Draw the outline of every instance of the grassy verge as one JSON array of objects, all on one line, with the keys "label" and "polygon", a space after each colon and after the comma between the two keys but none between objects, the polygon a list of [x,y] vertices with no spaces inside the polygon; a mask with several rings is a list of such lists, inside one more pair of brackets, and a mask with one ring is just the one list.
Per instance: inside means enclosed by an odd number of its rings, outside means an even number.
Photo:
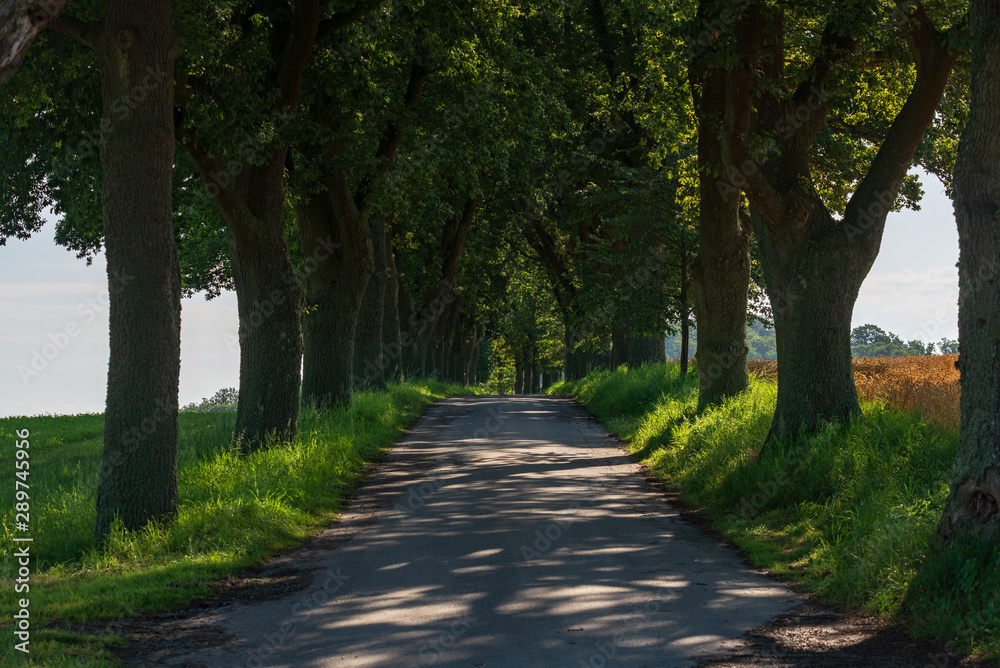
[{"label": "grassy verge", "polygon": [[[74,623],[120,619],[141,612],[169,609],[213,593],[209,582],[260,563],[273,554],[295,547],[327,526],[343,507],[349,494],[363,480],[368,462],[379,459],[432,400],[464,390],[432,381],[394,386],[386,393],[358,394],[351,410],[302,411],[297,442],[272,447],[243,458],[229,447],[235,413],[182,413],[179,462],[180,508],[175,522],[133,534],[116,534],[101,551],[93,544],[94,499],[102,440],[103,418],[99,415],[0,419],[5,465],[14,472],[14,431],[27,428],[31,433],[31,499],[32,571],[29,594],[17,594],[5,583],[0,601],[0,665],[77,666],[117,665],[109,648],[120,641],[110,634],[103,636],[73,631]],[[10,473],[0,477],[0,516],[2,520],[3,582],[12,583],[16,571],[12,551],[14,480]],[[31,653],[27,656],[12,649],[16,641],[10,622],[17,597],[30,598]]]},{"label": "grassy verge", "polygon": [[957,445],[957,435],[924,422],[918,415],[894,412],[878,401],[865,402],[862,419],[804,440],[763,446],[776,400],[775,382],[754,379],[748,392],[696,416],[697,372],[682,381],[675,365],[664,365],[592,374],[581,381],[553,386],[549,393],[573,395],[628,445],[652,472],[699,509],[756,564],[789,579],[830,603],[894,619],[908,625],[917,636],[953,642],[956,654],[972,652],[1000,659],[1000,554],[978,540],[947,546],[936,545],[934,535],[946,498]]}]

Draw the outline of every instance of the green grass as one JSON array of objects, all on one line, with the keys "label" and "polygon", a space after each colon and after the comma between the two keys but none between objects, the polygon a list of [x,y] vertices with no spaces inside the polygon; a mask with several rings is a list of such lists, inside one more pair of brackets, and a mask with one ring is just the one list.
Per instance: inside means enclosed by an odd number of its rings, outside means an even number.
[{"label": "green grass", "polygon": [[956,643],[958,650],[1000,658],[1000,552],[976,539],[945,547],[933,539],[943,510],[957,445],[956,433],[942,432],[913,415],[896,413],[877,401],[863,405],[863,419],[796,441],[763,446],[776,400],[776,384],[754,379],[748,391],[696,416],[697,371],[682,382],[674,364],[592,374],[580,381],[552,386],[550,393],[573,395],[625,442],[649,470],[707,515],[725,536],[741,548],[754,563],[792,581],[829,602],[903,622],[918,636]]},{"label": "green grass", "polygon": [[[80,632],[80,624],[125,618],[141,612],[171,609],[214,592],[208,584],[222,576],[245,569],[300,544],[327,526],[344,507],[349,494],[364,478],[368,463],[379,459],[431,401],[464,390],[433,381],[392,386],[387,393],[356,394],[353,408],[327,411],[302,410],[299,435],[294,443],[276,445],[242,457],[230,445],[235,413],[181,413],[179,463],[180,506],[176,519],[171,524],[128,534],[116,532],[101,550],[93,543],[94,501],[102,440],[103,418],[99,415],[0,419],[5,465],[14,472],[14,431],[30,429],[31,552],[33,557],[30,594],[18,594],[6,583],[0,603],[0,665],[77,666],[119,665],[108,648],[121,642],[113,636]],[[0,508],[4,583],[13,582],[14,478],[9,474],[0,478]],[[10,624],[17,598],[30,598],[31,657],[12,650],[16,641]]]}]

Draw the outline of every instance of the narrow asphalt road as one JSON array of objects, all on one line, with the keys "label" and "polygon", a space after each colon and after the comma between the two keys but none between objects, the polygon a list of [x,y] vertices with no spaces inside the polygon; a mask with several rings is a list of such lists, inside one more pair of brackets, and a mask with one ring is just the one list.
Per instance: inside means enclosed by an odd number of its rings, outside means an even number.
[{"label": "narrow asphalt road", "polygon": [[361,490],[342,521],[311,544],[268,566],[276,572],[310,572],[308,586],[267,601],[241,600],[183,621],[216,632],[219,641],[186,651],[175,647],[154,657],[162,666],[424,667],[599,668],[603,666],[693,666],[698,658],[735,647],[743,633],[805,602],[785,586],[748,567],[737,553],[685,521],[642,476],[615,439],[571,400],[546,397],[454,397],[433,405]]}]

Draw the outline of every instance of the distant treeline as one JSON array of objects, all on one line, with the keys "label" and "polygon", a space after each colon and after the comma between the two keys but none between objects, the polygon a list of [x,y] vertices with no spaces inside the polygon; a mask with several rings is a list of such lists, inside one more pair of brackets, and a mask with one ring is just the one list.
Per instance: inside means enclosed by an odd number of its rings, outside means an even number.
[{"label": "distant treeline", "polygon": [[[872,324],[866,324],[853,328],[851,339],[853,357],[893,357],[940,354],[958,354],[958,341],[943,337],[937,344],[924,342],[918,339],[904,341],[897,335]],[[777,359],[775,332],[758,321],[754,321],[747,329],[748,359]],[[673,336],[668,336],[665,341],[667,359],[677,359],[680,355],[680,333]],[[693,327],[690,334],[691,358],[695,355],[697,348],[697,331]]]}]

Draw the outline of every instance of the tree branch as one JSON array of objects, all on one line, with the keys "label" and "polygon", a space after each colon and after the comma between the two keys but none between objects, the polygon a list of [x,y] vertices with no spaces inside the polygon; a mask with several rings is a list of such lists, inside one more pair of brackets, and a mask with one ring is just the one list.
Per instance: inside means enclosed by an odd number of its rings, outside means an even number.
[{"label": "tree branch", "polygon": [[317,32],[316,41],[320,42],[343,28],[359,20],[379,7],[386,0],[374,0],[374,2],[363,3],[354,9],[335,13],[329,18],[320,21]]},{"label": "tree branch", "polygon": [[69,16],[60,16],[49,25],[52,29],[73,39],[81,44],[95,50],[98,37],[98,26],[89,24]]},{"label": "tree branch", "polygon": [[[378,167],[376,171],[365,175],[358,186],[355,197],[356,205],[359,211],[366,211],[370,198],[378,183],[389,171],[392,161],[404,134],[401,124],[395,118],[385,129],[375,154]],[[417,104],[424,84],[430,71],[430,46],[425,42],[420,50],[420,57],[411,65],[411,71],[403,101],[404,110],[411,108]]]},{"label": "tree branch", "polygon": [[232,178],[227,178],[224,183],[216,176],[226,173],[220,162],[195,145],[188,133],[178,128],[176,135],[178,143],[189,153],[194,161],[203,180],[208,196],[215,200],[226,219],[233,225],[238,225],[242,221],[253,221],[257,218],[250,210],[244,200],[233,187]]},{"label": "tree branch", "polygon": [[67,3],[67,0],[0,0],[0,85],[16,71],[25,52],[41,30],[55,21]]},{"label": "tree branch", "polygon": [[[748,138],[754,117],[754,87],[757,69],[773,80],[783,76],[783,49],[780,41],[783,31],[783,17],[780,11],[764,11],[759,1],[748,8],[735,27],[737,47],[741,63],[727,72],[717,68],[704,75],[703,87],[708,90],[701,100],[706,112],[721,122],[721,134],[712,150],[718,150],[727,174],[726,180],[716,182],[717,187],[743,190],[759,209],[774,212],[780,211],[782,203],[779,193],[766,178],[761,169],[762,160],[752,157],[748,150]],[[766,93],[758,103],[758,117],[766,118],[782,105],[772,96]],[[771,58],[763,57],[766,52],[771,52]],[[765,220],[775,220],[766,216]]]},{"label": "tree branch", "polygon": [[576,294],[576,290],[569,277],[570,272],[566,262],[556,250],[554,238],[544,228],[539,221],[535,220],[531,224],[530,228],[523,228],[523,233],[526,241],[539,255],[543,260],[542,265],[549,276],[557,300],[565,311],[570,310],[572,301]]},{"label": "tree branch", "polygon": [[949,50],[951,31],[964,31],[964,22],[960,22],[945,33],[936,29],[920,2],[915,9],[907,14],[907,36],[917,69],[917,76],[905,103],[890,127],[870,167],[848,203],[844,215],[844,223],[868,238],[873,234],[881,234],[886,216],[896,198],[910,164],[926,129],[931,122],[944,92],[950,72],[961,51]]},{"label": "tree branch", "polygon": [[872,129],[866,129],[859,124],[854,124],[848,123],[841,118],[828,118],[827,123],[833,132],[855,138],[864,140],[874,144],[879,144],[882,140]]},{"label": "tree branch", "polygon": [[275,84],[281,94],[277,108],[282,109],[294,106],[298,103],[303,73],[312,54],[320,21],[318,0],[295,0],[291,29],[279,62],[275,78]]},{"label": "tree branch", "polygon": [[477,203],[471,196],[466,202],[462,214],[455,219],[455,231],[451,242],[441,249],[445,251],[443,255],[445,260],[442,268],[442,274],[445,284],[453,281],[456,275],[460,256],[477,208]]}]

